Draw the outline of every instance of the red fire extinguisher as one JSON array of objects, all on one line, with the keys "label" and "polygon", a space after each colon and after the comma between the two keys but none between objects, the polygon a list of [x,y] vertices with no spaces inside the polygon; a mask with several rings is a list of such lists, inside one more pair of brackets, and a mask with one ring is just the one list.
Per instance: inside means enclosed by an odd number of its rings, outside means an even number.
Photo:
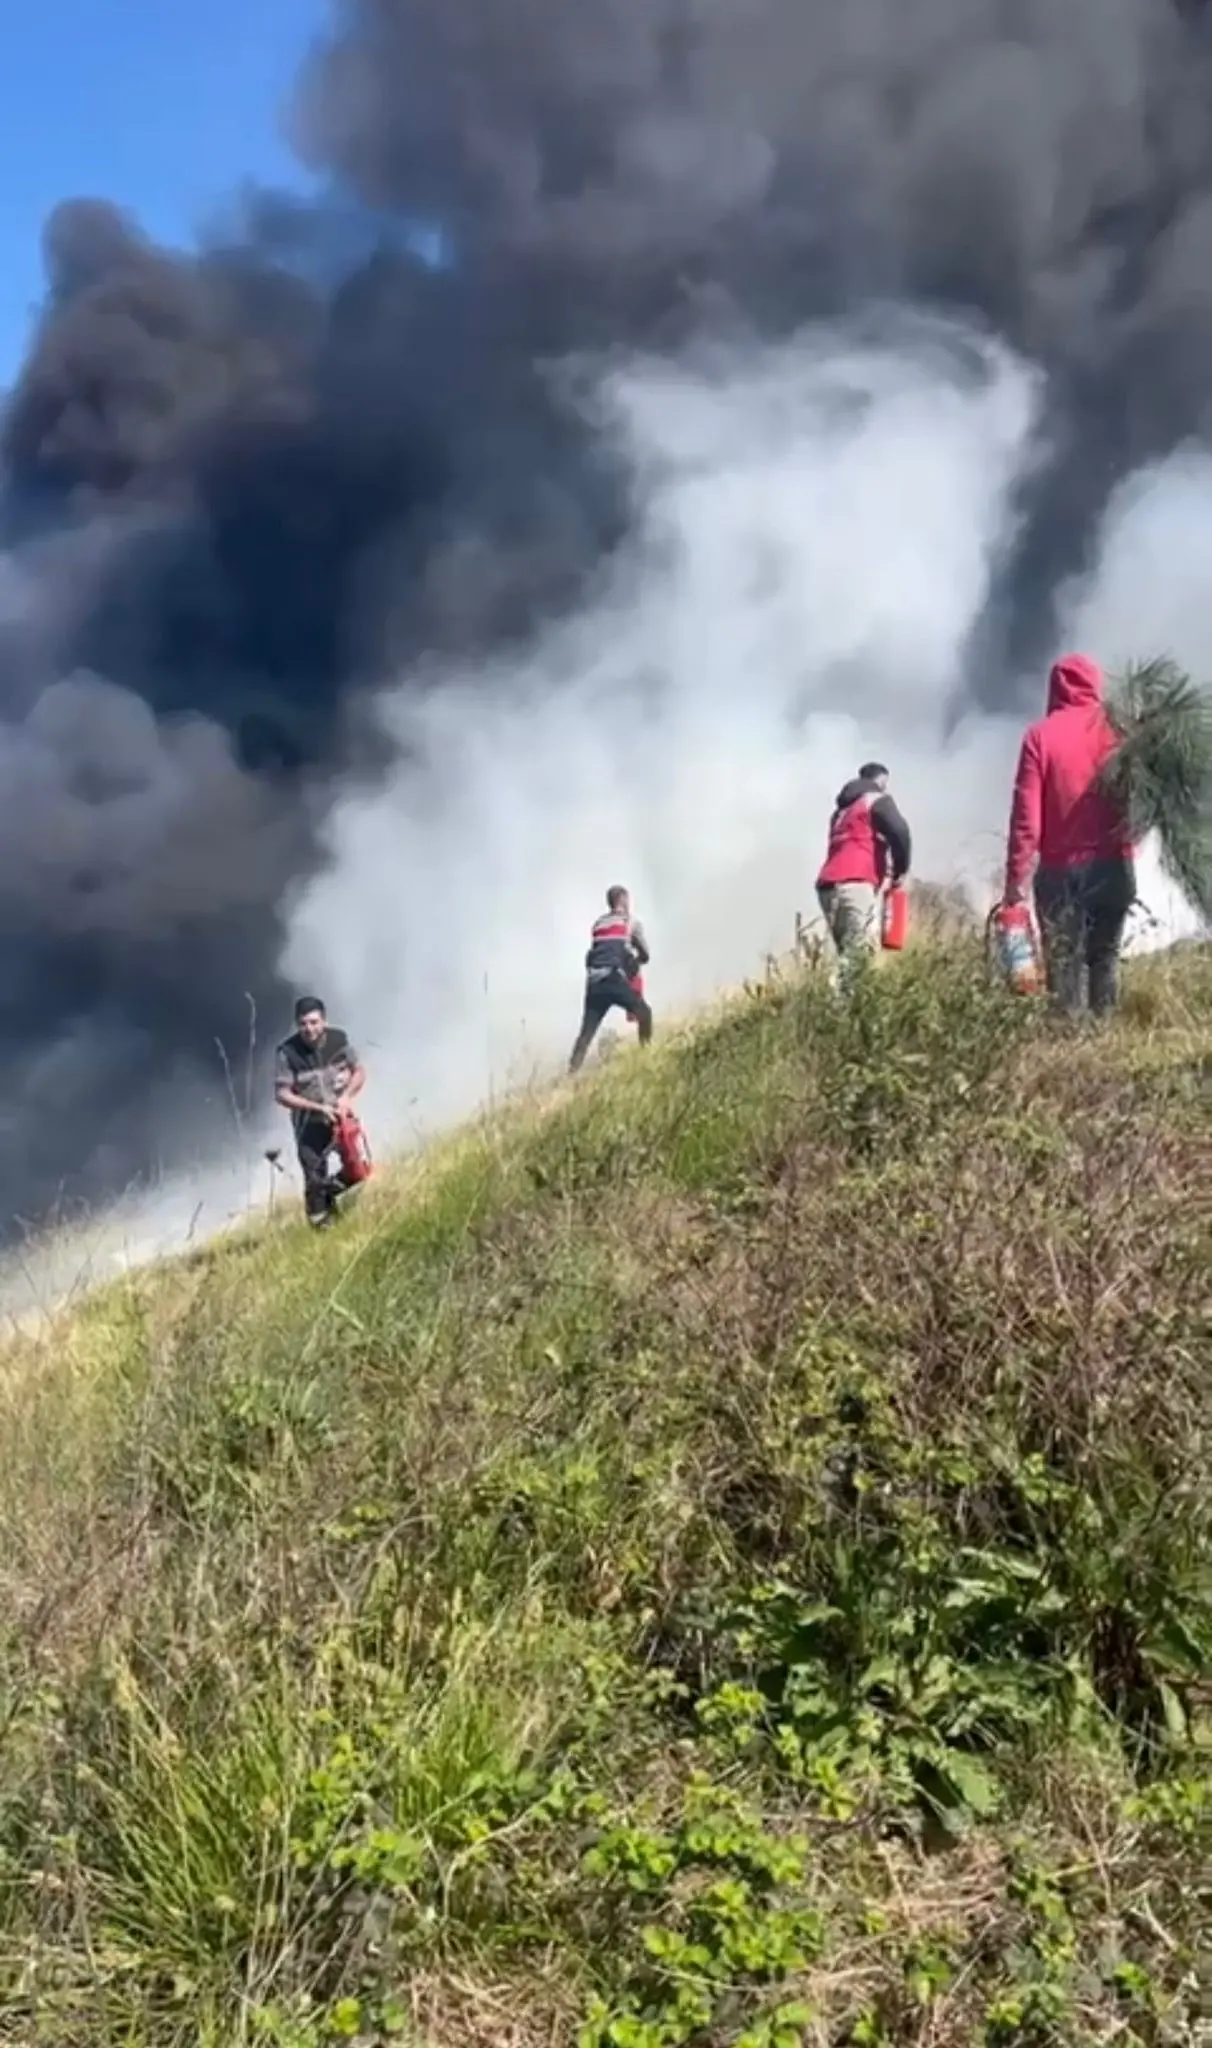
[{"label": "red fire extinguisher", "polygon": [[333,1143],[339,1159],[342,1176],[349,1186],[368,1180],[372,1171],[370,1147],[362,1124],[351,1109],[343,1109],[335,1116],[333,1128]]},{"label": "red fire extinguisher", "polygon": [[[644,992],[643,973],[638,971],[634,976],[628,977],[628,983],[636,995],[642,998]],[[627,1017],[628,1023],[634,1026],[638,1021],[634,1014],[628,1012]]]},{"label": "red fire extinguisher", "polygon": [[987,937],[997,972],[1013,993],[1031,996],[1039,993],[1044,980],[1039,946],[1030,910],[1025,903],[998,903],[992,908],[987,923]]},{"label": "red fire extinguisher", "polygon": [[893,883],[883,897],[881,913],[881,945],[884,950],[893,951],[902,950],[906,943],[909,925],[909,900],[907,890],[899,883]]}]

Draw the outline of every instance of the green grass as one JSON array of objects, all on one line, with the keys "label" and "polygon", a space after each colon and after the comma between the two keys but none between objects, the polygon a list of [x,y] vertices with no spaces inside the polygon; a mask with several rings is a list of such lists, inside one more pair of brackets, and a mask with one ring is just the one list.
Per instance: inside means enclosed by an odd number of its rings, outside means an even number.
[{"label": "green grass", "polygon": [[984,985],[976,943],[909,953],[840,1009],[814,973],[772,980],[644,1055],[488,1120],[377,1182],[339,1230],[315,1240],[292,1217],[122,1282],[0,1353],[0,2039],[52,2048],[190,2048],[398,2041],[428,2048],[664,2048],[1193,2042],[1210,2005],[1212,1616],[1208,1286],[1212,966],[1199,949],[1132,968],[1121,1019],[1108,1032],[1074,1036]]}]

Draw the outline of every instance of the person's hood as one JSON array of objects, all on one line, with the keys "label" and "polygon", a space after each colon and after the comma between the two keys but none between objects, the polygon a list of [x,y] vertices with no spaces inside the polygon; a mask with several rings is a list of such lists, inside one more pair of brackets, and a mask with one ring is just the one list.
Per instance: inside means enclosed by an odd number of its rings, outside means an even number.
[{"label": "person's hood", "polygon": [[854,777],[843,786],[835,800],[835,810],[839,811],[847,808],[861,797],[865,795],[878,793],[876,784],[860,777]]},{"label": "person's hood", "polygon": [[1047,702],[1047,713],[1080,706],[1090,706],[1103,702],[1104,678],[1102,668],[1091,658],[1081,654],[1065,655],[1052,666],[1049,676]]}]

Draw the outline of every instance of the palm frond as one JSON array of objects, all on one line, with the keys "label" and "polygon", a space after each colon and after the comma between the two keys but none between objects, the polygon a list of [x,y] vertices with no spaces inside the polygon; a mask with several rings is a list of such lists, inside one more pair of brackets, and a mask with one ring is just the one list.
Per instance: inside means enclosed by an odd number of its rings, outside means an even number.
[{"label": "palm frond", "polygon": [[1205,919],[1212,919],[1212,697],[1168,656],[1129,666],[1110,686],[1107,713],[1122,742],[1104,772],[1104,786],[1124,812],[1135,840],[1156,833],[1164,866]]}]

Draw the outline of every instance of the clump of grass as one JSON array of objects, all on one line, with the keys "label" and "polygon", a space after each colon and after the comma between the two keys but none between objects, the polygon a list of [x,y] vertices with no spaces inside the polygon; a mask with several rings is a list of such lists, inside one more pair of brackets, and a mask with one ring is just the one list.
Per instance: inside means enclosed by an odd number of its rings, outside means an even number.
[{"label": "clump of grass", "polygon": [[318,1241],[289,1223],[122,1282],[42,1334],[3,1378],[7,1455],[0,1481],[0,2038],[54,2048],[318,2048],[338,2040],[477,2048],[815,2048],[1188,2039],[1199,2002],[1200,1885],[1212,1822],[1206,1684],[1212,1662],[1205,1302],[1209,1028],[1202,954],[1129,965],[1130,1014],[1099,1043],[1075,1048],[983,980],[977,940],[906,956],[837,1005],[821,975],[773,976],[681,1038],[475,1130],[368,1192],[358,1216]]},{"label": "clump of grass", "polygon": [[1114,683],[1108,697],[1108,713],[1122,740],[1106,771],[1106,785],[1127,818],[1136,841],[1156,833],[1166,869],[1206,920],[1212,918],[1212,699],[1172,659],[1160,658],[1130,666]]}]

